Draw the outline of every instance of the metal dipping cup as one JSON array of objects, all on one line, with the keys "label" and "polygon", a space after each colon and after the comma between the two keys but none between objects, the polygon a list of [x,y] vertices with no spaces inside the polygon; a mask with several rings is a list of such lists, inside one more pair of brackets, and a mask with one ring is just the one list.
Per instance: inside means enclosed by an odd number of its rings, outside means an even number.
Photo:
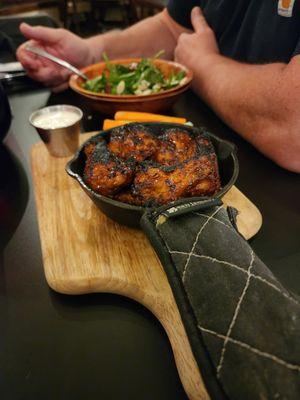
[{"label": "metal dipping cup", "polygon": [[[81,121],[83,114],[79,108],[69,105],[55,105],[40,109],[32,113],[29,118],[31,125],[35,127],[46,146],[50,154],[55,157],[67,157],[73,155],[77,150],[79,146],[79,138]],[[75,118],[74,122],[70,124],[62,122],[61,127],[47,128],[40,128],[37,118],[41,116],[50,116],[60,111],[66,111],[74,113],[79,118]]]}]

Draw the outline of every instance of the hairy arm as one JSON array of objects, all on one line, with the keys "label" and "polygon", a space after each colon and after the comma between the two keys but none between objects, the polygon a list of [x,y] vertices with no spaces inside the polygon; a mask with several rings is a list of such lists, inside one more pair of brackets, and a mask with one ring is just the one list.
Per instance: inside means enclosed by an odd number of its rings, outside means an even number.
[{"label": "hairy arm", "polygon": [[221,56],[212,57],[206,68],[198,72],[194,88],[225,122],[266,155],[282,166],[293,171],[300,172],[300,57],[294,57],[289,64],[244,65]]},{"label": "hairy arm", "polygon": [[174,50],[176,46],[178,38],[183,32],[190,32],[176,23],[169,15],[166,9],[156,15],[145,19],[122,31],[112,31],[105,34],[98,35],[88,39],[86,41],[91,50],[95,61],[100,60],[103,51],[111,58],[152,56],[161,49],[165,50],[164,58],[169,59],[173,59],[174,55]]},{"label": "hairy arm", "polygon": [[186,64],[193,66],[194,74],[194,89],[214,110],[226,123],[263,153],[281,166],[295,172],[300,172],[300,56],[295,56],[288,64],[280,63],[275,63],[263,65],[251,65],[240,63],[220,55],[218,49],[213,32],[206,23],[202,14],[193,9],[192,19],[195,31],[192,35],[181,35],[176,52],[176,58],[182,62],[187,55],[187,48],[196,47],[194,54],[190,56]]},{"label": "hairy arm", "polygon": [[54,91],[60,91],[68,88],[69,71],[51,62],[26,51],[26,45],[31,44],[36,45],[80,68],[100,61],[104,51],[111,58],[150,56],[163,49],[165,50],[165,58],[173,58],[174,51],[180,34],[189,31],[174,22],[168,14],[166,10],[160,13],[144,20],[123,31],[113,31],[87,39],[83,39],[67,30],[63,29],[56,29],[39,26],[34,27],[24,23],[20,24],[20,29],[23,34],[29,41],[21,45],[17,51],[17,57],[27,71],[30,77],[39,81],[50,87]]}]

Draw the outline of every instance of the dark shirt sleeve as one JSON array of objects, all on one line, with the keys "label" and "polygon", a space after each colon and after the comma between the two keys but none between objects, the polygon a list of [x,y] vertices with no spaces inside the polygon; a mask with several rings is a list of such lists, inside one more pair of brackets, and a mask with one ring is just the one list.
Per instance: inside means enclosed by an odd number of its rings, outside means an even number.
[{"label": "dark shirt sleeve", "polygon": [[297,56],[295,55],[300,55],[300,37],[297,44],[297,45],[292,57]]},{"label": "dark shirt sleeve", "polygon": [[201,1],[199,0],[169,0],[168,2],[167,9],[169,14],[177,23],[186,28],[191,29],[192,29],[191,20],[191,16],[190,16],[192,8],[196,6],[201,6]]}]

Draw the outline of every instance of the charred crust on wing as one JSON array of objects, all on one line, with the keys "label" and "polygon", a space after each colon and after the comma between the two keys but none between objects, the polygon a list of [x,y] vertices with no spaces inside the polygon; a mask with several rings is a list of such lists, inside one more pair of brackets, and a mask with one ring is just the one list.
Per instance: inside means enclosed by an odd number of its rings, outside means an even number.
[{"label": "charred crust on wing", "polygon": [[137,167],[137,172],[147,172],[150,168],[154,168],[158,169],[167,173],[170,172],[174,171],[178,166],[179,165],[163,165],[156,162],[152,160],[146,160],[146,161],[139,163],[139,165]]},{"label": "charred crust on wing", "polygon": [[119,127],[115,128],[111,133],[110,138],[108,145],[109,150],[113,153],[119,158],[127,160],[132,159],[138,162],[145,160],[150,158],[156,150],[158,145],[158,141],[156,136],[152,134],[150,130],[141,125],[126,125]]},{"label": "charred crust on wing", "polygon": [[[104,140],[99,140],[97,144],[95,145],[92,153],[87,156],[87,160],[84,171],[84,180],[95,192],[110,197],[131,183],[134,175],[134,164],[119,159],[114,155],[110,153]],[[91,149],[87,149],[88,154]]]},{"label": "charred crust on wing", "polygon": [[105,138],[99,136],[88,143],[84,149],[87,159],[84,174],[86,183],[96,192],[122,202],[139,206],[152,207],[169,203],[184,197],[194,197],[211,196],[218,192],[221,187],[216,154],[208,133],[205,129],[186,129],[182,127],[162,128],[152,133],[150,129],[142,124],[135,124],[118,127],[111,130],[109,136]]}]

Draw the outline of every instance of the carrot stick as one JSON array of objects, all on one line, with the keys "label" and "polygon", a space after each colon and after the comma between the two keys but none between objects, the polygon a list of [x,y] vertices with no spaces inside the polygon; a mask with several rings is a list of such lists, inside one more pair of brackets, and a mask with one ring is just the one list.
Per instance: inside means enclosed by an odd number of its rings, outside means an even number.
[{"label": "carrot stick", "polygon": [[127,124],[132,122],[133,121],[121,120],[117,120],[105,119],[103,122],[103,130],[111,129],[112,128],[123,125]]},{"label": "carrot stick", "polygon": [[188,121],[184,118],[174,117],[164,115],[148,113],[139,112],[131,111],[117,111],[114,116],[115,120],[123,120],[139,122],[160,122],[179,123],[183,124],[187,122]]}]

